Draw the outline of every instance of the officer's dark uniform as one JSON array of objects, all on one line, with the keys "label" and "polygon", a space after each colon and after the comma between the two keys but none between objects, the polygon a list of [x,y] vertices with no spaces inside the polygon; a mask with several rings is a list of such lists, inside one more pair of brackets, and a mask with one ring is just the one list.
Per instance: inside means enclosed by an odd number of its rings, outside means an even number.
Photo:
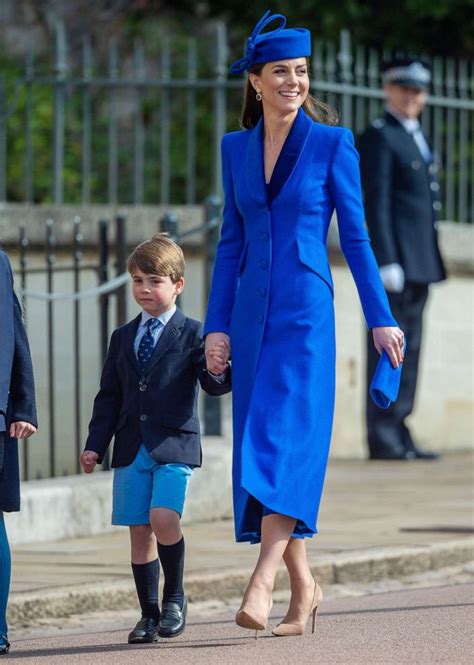
[{"label": "officer's dark uniform", "polygon": [[[370,458],[381,459],[435,458],[433,454],[421,452],[415,445],[404,421],[412,411],[415,395],[422,330],[422,315],[427,300],[429,284],[445,279],[445,271],[438,246],[436,225],[441,207],[440,188],[437,177],[438,165],[432,155],[424,158],[413,137],[393,115],[386,111],[383,118],[375,120],[359,139],[358,147],[361,157],[361,171],[367,222],[374,252],[379,266],[398,264],[404,270],[405,284],[402,293],[388,293],[392,311],[407,339],[407,345],[398,400],[387,410],[378,409],[369,398],[366,403],[367,434]],[[378,358],[370,332],[367,347],[367,378],[372,377]],[[393,83],[416,86],[417,81],[402,82],[398,80]]]}]

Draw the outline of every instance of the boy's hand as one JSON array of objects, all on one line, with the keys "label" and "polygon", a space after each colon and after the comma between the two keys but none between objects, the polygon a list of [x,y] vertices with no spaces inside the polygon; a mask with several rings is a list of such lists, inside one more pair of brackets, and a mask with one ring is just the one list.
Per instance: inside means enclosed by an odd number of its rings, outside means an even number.
[{"label": "boy's hand", "polygon": [[81,453],[80,458],[80,463],[84,472],[87,473],[92,473],[97,463],[99,456],[97,452],[86,450]]},{"label": "boy's hand", "polygon": [[227,366],[228,361],[230,357],[230,342],[228,334],[217,332],[215,333],[210,333],[206,336],[205,343],[205,347],[206,363],[208,371],[215,374],[220,374],[224,372]]},{"label": "boy's hand", "polygon": [[[230,352],[229,346],[225,341],[215,343],[208,351],[208,369],[212,374],[223,374],[226,370],[229,364]],[[212,369],[209,365],[212,364]]]},{"label": "boy's hand", "polygon": [[18,439],[24,438],[28,438],[37,432],[37,428],[31,424],[25,421],[19,421],[11,423],[9,433],[10,437]]}]

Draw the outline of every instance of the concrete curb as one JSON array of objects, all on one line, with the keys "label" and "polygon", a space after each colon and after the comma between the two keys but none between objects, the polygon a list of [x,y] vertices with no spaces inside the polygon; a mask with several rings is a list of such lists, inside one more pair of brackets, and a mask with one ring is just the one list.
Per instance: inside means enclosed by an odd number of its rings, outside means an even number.
[{"label": "concrete curb", "polygon": [[[474,560],[474,538],[468,538],[436,544],[408,547],[376,548],[354,552],[337,553],[319,561],[311,567],[313,575],[324,585],[332,584],[365,583],[391,578],[397,578],[438,569],[442,567],[463,564]],[[9,621],[17,626],[35,622],[39,618],[59,618],[94,611],[133,608],[137,606],[136,594],[132,581],[119,581],[90,585],[75,585],[48,592],[20,593],[12,594],[9,605]],[[230,570],[213,575],[205,574],[194,574],[186,578],[186,593],[191,602],[238,597],[242,594],[248,582],[250,571],[242,569]],[[282,568],[277,575],[275,590],[282,590],[288,588],[287,572]]]}]

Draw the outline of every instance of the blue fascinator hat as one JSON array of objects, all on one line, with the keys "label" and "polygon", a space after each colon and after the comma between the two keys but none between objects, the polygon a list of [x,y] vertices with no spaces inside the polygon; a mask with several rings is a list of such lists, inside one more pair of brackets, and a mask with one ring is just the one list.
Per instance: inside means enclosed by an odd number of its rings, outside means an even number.
[{"label": "blue fascinator hat", "polygon": [[[247,42],[245,56],[230,66],[230,73],[239,74],[250,69],[255,64],[271,62],[279,60],[311,56],[311,35],[309,30],[301,28],[285,28],[287,18],[280,14],[273,14],[268,9],[255,26]],[[274,21],[279,21],[280,25],[272,31],[262,33],[262,30]]]}]

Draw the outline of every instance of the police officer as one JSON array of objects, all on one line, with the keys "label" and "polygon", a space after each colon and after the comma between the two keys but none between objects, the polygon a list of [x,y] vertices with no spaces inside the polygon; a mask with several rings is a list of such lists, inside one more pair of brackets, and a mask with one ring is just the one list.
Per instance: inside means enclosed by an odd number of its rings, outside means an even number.
[{"label": "police officer", "polygon": [[[382,280],[388,295],[393,314],[406,335],[407,345],[398,400],[387,410],[378,409],[369,399],[366,404],[366,414],[369,455],[371,459],[436,459],[438,454],[421,450],[413,440],[405,421],[413,409],[417,379],[422,330],[423,311],[428,297],[429,284],[443,280],[446,276],[437,241],[437,224],[440,208],[440,186],[437,178],[438,164],[427,139],[421,130],[418,118],[425,105],[431,77],[430,69],[423,61],[412,59],[398,59],[384,65],[383,77],[386,106],[384,117],[374,121],[359,139],[359,147],[367,224]],[[373,375],[378,357],[369,334],[367,349],[367,378]]]}]

